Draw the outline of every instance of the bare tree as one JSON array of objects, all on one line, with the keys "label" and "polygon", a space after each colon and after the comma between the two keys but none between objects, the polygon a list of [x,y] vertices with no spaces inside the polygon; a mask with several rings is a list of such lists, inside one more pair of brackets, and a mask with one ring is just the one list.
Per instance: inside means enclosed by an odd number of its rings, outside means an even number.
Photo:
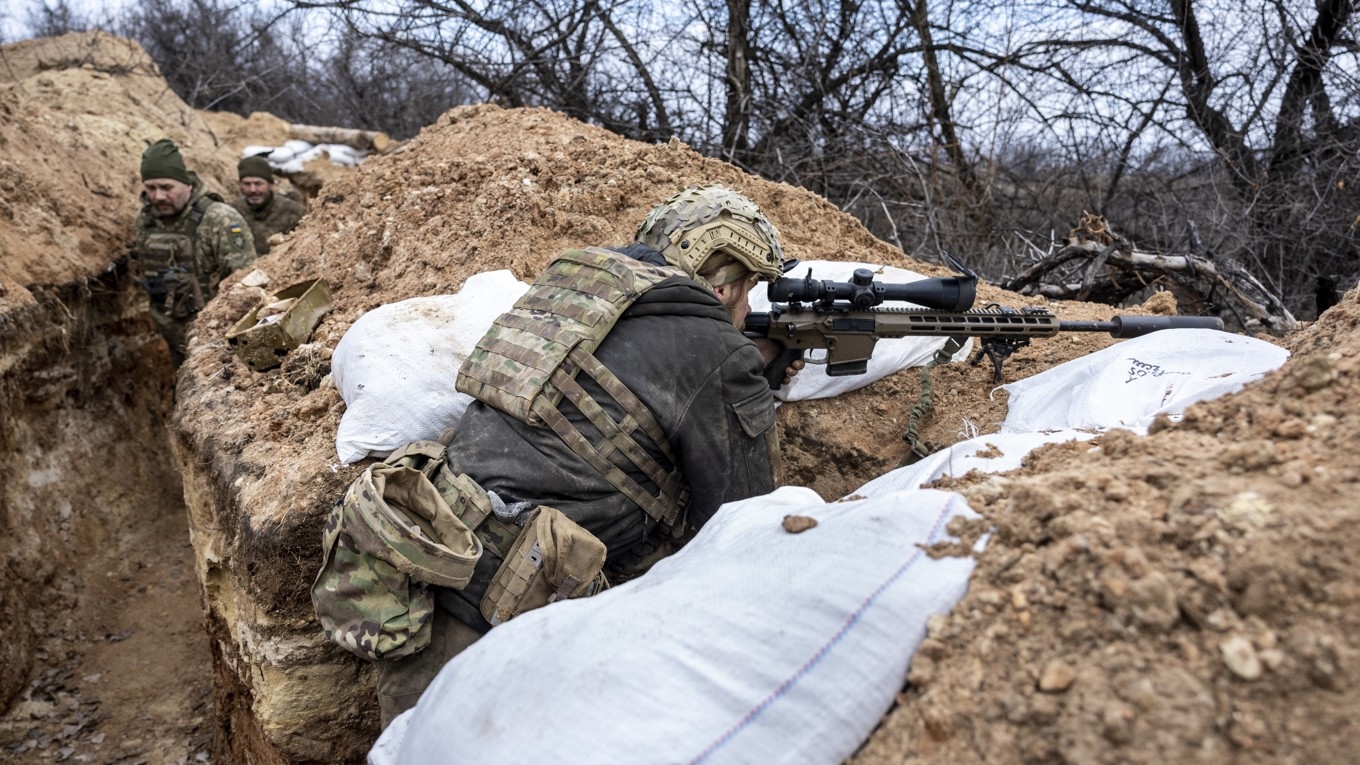
[{"label": "bare tree", "polygon": [[305,76],[295,68],[296,54],[279,36],[276,26],[279,17],[254,9],[249,12],[217,0],[147,0],[131,8],[116,22],[115,31],[138,41],[161,67],[171,87],[194,107],[247,113],[250,108],[267,109]]},{"label": "bare tree", "polygon": [[335,49],[326,59],[314,65],[312,90],[330,97],[313,105],[317,115],[310,120],[317,124],[338,125],[383,131],[398,138],[410,137],[451,107],[473,100],[472,89],[464,78],[451,67],[437,65],[405,48],[359,36],[347,28],[333,44]]},{"label": "bare tree", "polygon": [[[1125,125],[1116,171],[1103,176],[1105,205],[1117,204],[1136,143],[1161,143],[1154,133],[1179,142],[1193,156],[1213,156],[1215,168],[1196,163],[1162,179],[1202,189],[1195,203],[1180,210],[1185,219],[1201,216],[1211,240],[1205,244],[1209,254],[1242,260],[1295,310],[1311,302],[1315,278],[1321,275],[1360,268],[1360,246],[1352,226],[1356,200],[1345,179],[1356,170],[1357,120],[1354,73],[1359,53],[1345,31],[1354,26],[1355,0],[1323,0],[1308,10],[1277,0],[1253,8],[1216,0],[1171,0],[1166,5],[1107,0],[1069,0],[1066,6],[1070,28],[1104,32],[1038,35],[1014,49],[1015,69],[1045,73],[1051,83],[1076,96],[1118,110]],[[1118,75],[1137,77],[1127,88],[1118,88]],[[1096,126],[1096,121],[1080,115],[1068,122]],[[1334,93],[1342,93],[1343,108],[1338,110]]]},{"label": "bare tree", "polygon": [[[606,4],[593,0],[553,0],[549,2],[502,0],[475,4],[458,0],[401,0],[397,3],[303,0],[295,7],[330,11],[352,34],[447,65],[480,92],[484,99],[510,106],[549,105],[577,118],[596,122],[626,133],[668,133],[668,116],[642,53],[625,34],[617,16],[623,4]],[[625,96],[641,91],[643,98]]]},{"label": "bare tree", "polygon": [[[1360,47],[1353,42],[1356,0],[1322,0],[1308,8],[1280,0],[1245,6],[1235,0],[775,0],[693,0],[662,6],[641,0],[284,0],[279,13],[226,0],[146,0],[118,19],[113,31],[136,38],[160,64],[173,88],[194,106],[247,112],[264,108],[290,120],[363,127],[408,136],[458,102],[490,101],[509,106],[546,106],[633,138],[655,142],[673,137],[769,178],[798,184],[820,193],[914,255],[930,258],[940,249],[955,251],[994,278],[1023,269],[1061,245],[1062,234],[1084,209],[1101,214],[1142,247],[1241,263],[1294,311],[1313,300],[1317,279],[1360,272],[1360,195],[1350,177],[1360,168]],[[33,27],[52,34],[87,24],[65,0],[46,0],[32,11]],[[333,23],[323,45],[314,38],[319,13]]]},{"label": "bare tree", "polygon": [[31,5],[27,15],[27,26],[34,37],[53,37],[75,32],[85,32],[97,26],[92,20],[71,7],[69,0],[56,0],[56,2],[42,2]]}]

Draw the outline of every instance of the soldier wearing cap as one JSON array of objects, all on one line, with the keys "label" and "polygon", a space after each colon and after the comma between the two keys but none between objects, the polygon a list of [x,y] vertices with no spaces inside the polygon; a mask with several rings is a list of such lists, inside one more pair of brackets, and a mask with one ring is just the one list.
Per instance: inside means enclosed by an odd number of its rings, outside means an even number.
[{"label": "soldier wearing cap", "polygon": [[[512,311],[499,318],[459,371],[457,389],[474,397],[443,454],[449,474],[467,476],[493,497],[494,516],[471,523],[484,548],[468,585],[455,589],[432,585],[435,605],[429,644],[413,655],[377,661],[383,726],[414,704],[443,665],[499,622],[494,586],[511,561],[501,559],[509,539],[535,508],[554,507],[605,544],[605,575],[614,583],[637,576],[688,540],[724,503],[772,492],[776,442],[774,399],[763,369],[776,357],[777,346],[759,347],[739,331],[749,310],[748,295],[757,282],[782,276],[784,255],[774,229],[751,199],[717,185],[686,189],[657,207],[645,218],[629,246],[568,251],[546,269]],[[802,368],[801,361],[783,371],[788,379]]]},{"label": "soldier wearing cap", "polygon": [[145,150],[141,159],[142,207],[136,225],[133,266],[150,298],[151,314],[169,344],[172,361],[177,368],[185,356],[187,330],[197,312],[216,294],[220,279],[254,261],[256,255],[251,231],[240,215],[218,195],[208,191],[196,174],[188,171],[176,144],[163,138]]},{"label": "soldier wearing cap", "polygon": [[251,229],[257,254],[263,255],[269,252],[268,238],[276,233],[291,231],[307,211],[301,203],[274,192],[275,185],[272,167],[264,157],[256,155],[243,158],[238,164],[239,190],[242,196],[230,203],[247,222]]}]

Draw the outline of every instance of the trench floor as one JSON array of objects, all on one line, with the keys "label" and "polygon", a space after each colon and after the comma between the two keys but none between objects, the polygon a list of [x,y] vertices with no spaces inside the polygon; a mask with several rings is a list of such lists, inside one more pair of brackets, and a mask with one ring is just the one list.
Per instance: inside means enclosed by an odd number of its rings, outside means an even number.
[{"label": "trench floor", "polygon": [[170,503],[152,503],[173,508],[156,517],[138,517],[124,528],[109,531],[114,540],[103,549],[89,550],[77,575],[77,607],[50,623],[29,684],[14,707],[0,719],[0,763],[106,763],[110,765],[174,765],[210,762],[212,719],[210,657],[184,507]]}]

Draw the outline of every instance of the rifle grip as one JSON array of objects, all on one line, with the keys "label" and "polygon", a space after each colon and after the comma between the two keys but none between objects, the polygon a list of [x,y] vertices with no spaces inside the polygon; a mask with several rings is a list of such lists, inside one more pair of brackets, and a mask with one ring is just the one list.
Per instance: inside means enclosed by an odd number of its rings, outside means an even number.
[{"label": "rifle grip", "polygon": [[803,349],[792,348],[784,345],[773,360],[764,368],[763,375],[772,390],[777,390],[782,387],[785,376],[785,371],[794,361],[802,359],[804,355]]}]

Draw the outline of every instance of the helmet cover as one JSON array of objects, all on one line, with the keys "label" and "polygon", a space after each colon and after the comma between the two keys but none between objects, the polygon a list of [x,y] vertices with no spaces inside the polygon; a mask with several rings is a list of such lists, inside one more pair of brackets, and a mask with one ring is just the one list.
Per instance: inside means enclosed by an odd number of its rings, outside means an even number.
[{"label": "helmet cover", "polygon": [[638,228],[635,239],[661,252],[666,261],[701,283],[706,283],[699,276],[708,260],[719,253],[729,256],[763,279],[772,280],[782,276],[784,255],[775,230],[752,200],[721,185],[714,184],[689,188],[671,197],[651,211]]}]

